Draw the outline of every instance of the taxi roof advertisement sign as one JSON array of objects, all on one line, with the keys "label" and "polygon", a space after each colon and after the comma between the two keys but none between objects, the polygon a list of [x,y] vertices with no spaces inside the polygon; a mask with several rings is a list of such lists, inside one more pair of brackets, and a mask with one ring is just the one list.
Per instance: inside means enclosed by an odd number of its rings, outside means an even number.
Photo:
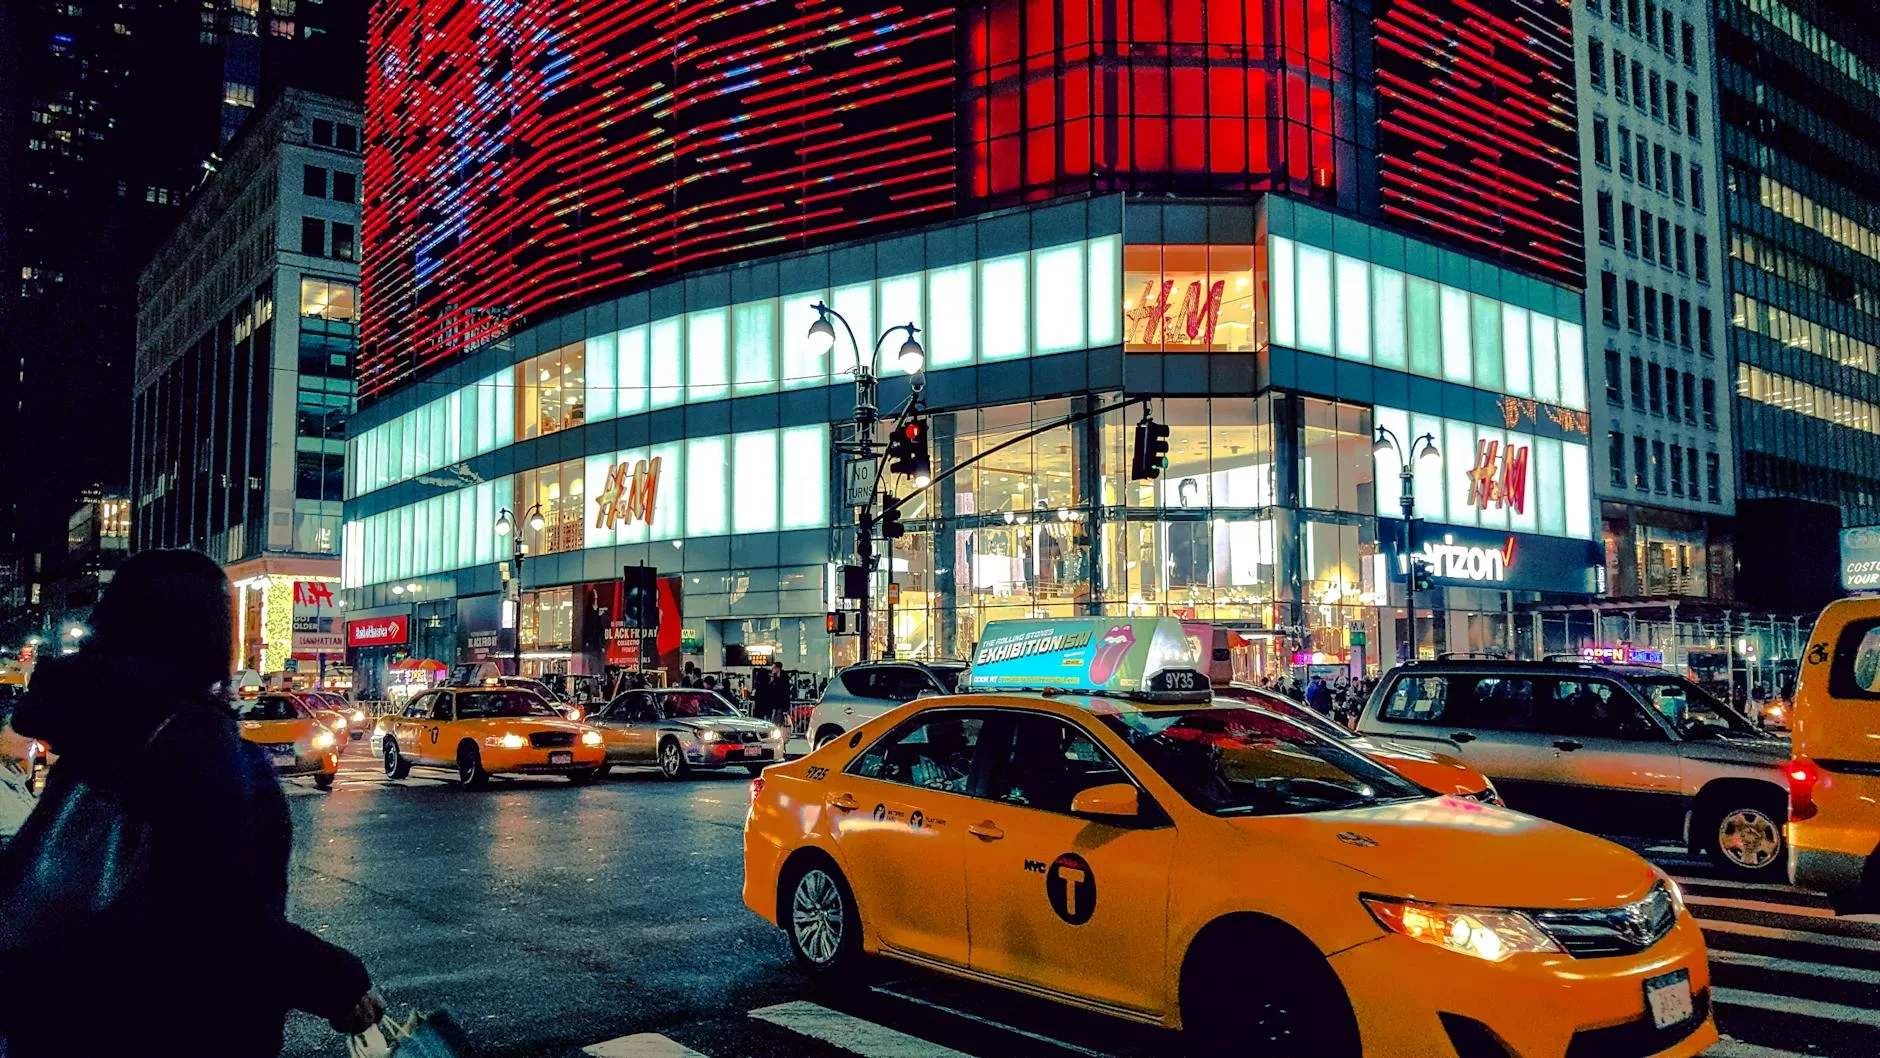
[{"label": "taxi roof advertisement sign", "polygon": [[989,623],[973,656],[969,682],[973,688],[1015,687],[1136,693],[1150,690],[1153,677],[1165,670],[1196,669],[1200,662],[1179,622],[1172,619],[1073,618],[1069,619],[997,621]]}]

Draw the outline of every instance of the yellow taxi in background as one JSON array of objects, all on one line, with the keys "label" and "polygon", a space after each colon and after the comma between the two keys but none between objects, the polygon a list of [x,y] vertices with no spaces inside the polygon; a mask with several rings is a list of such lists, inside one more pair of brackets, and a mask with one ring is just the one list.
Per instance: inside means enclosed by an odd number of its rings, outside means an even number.
[{"label": "yellow taxi in background", "polygon": [[1211,1049],[1318,1058],[1366,1055],[1696,1055],[1715,1041],[1704,940],[1672,880],[1626,848],[1486,803],[1432,793],[1287,719],[1240,704],[1214,702],[1175,621],[1084,619],[989,624],[961,694],[913,701],[754,781],[745,834],[744,902],[786,932],[798,962],[817,975],[841,975],[872,954],[1184,1033]]},{"label": "yellow taxi in background", "polygon": [[1786,770],[1790,795],[1787,835],[1789,842],[1789,878],[1796,885],[1824,891],[1838,913],[1880,912],[1880,598],[1862,597],[1831,602],[1817,620],[1801,662],[1792,713],[1792,759]]},{"label": "yellow taxi in background", "polygon": [[463,787],[482,787],[493,774],[560,774],[579,784],[595,780],[606,760],[602,734],[589,724],[568,720],[533,691],[501,686],[443,687],[414,697],[401,713],[379,719],[373,739],[381,754],[388,778],[404,779],[413,766],[451,768]]},{"label": "yellow taxi in background", "polygon": [[252,698],[239,699],[232,703],[241,737],[260,746],[268,752],[278,774],[285,776],[311,775],[318,789],[331,790],[337,774],[339,750],[335,734],[299,698],[286,694],[262,694]]},{"label": "yellow taxi in background", "polygon": [[1457,757],[1358,734],[1330,720],[1310,707],[1267,689],[1235,683],[1212,688],[1215,699],[1241,702],[1282,715],[1363,755],[1419,785],[1436,793],[1452,794],[1496,805],[1504,803],[1491,781],[1480,771]]}]

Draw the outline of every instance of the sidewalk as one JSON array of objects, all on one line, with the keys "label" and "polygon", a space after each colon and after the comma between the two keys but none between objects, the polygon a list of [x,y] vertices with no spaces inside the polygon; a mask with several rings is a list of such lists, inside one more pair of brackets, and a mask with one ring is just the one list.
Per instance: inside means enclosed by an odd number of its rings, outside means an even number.
[{"label": "sidewalk", "polygon": [[27,789],[27,777],[13,761],[0,762],[0,845],[11,838],[20,828],[37,801]]}]

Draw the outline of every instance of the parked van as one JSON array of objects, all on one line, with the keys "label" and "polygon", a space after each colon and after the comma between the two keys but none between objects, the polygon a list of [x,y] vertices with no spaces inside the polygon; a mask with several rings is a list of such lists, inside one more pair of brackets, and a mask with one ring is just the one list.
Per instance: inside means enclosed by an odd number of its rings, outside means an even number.
[{"label": "parked van", "polygon": [[1839,913],[1880,912],[1880,598],[1865,597],[1834,601],[1819,617],[1802,658],[1793,709],[1792,736],[1794,757],[1786,770],[1790,796],[1790,880],[1796,885],[1824,891]]}]

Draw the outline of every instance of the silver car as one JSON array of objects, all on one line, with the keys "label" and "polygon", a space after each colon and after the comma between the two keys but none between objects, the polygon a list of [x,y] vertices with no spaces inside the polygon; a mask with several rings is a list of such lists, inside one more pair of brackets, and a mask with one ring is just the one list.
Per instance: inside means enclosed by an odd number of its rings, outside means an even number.
[{"label": "silver car", "polygon": [[714,769],[741,765],[754,775],[783,758],[785,733],[778,725],[742,714],[729,699],[713,690],[687,688],[635,689],[621,694],[589,716],[588,722],[602,731],[606,752],[603,774],[612,766],[657,766],[666,779],[679,779],[695,768]]},{"label": "silver car", "polygon": [[1656,668],[1568,662],[1440,661],[1400,665],[1378,683],[1356,727],[1360,733],[1425,746],[1457,755],[1491,778],[1509,807],[1594,832],[1677,839],[1734,874],[1774,877],[1784,869],[1787,791],[1781,767],[1791,755],[1788,742],[1768,735],[1686,679]]},{"label": "silver car", "polygon": [[881,660],[861,662],[844,668],[828,681],[805,729],[813,747],[818,749],[859,725],[917,698],[955,693],[960,676],[966,669],[965,662]]}]

